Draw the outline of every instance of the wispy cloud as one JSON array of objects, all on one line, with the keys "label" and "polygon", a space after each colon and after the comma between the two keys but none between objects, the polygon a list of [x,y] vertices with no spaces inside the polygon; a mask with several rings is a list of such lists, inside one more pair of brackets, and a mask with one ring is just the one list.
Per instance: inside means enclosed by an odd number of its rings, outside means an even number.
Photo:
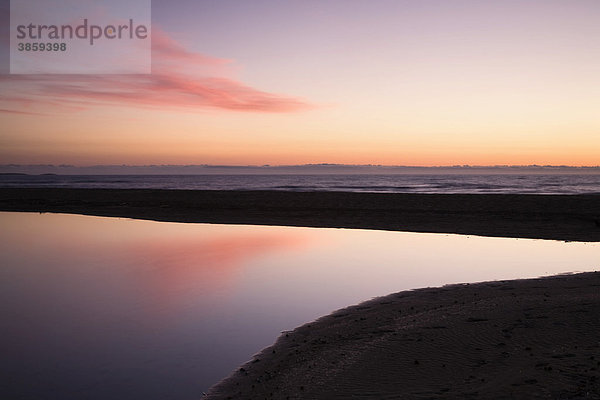
[{"label": "wispy cloud", "polygon": [[154,68],[168,65],[173,68],[174,63],[181,63],[192,64],[198,66],[220,66],[232,63],[232,60],[213,57],[191,51],[187,49],[180,43],[160,28],[154,27],[152,30],[152,48],[154,59]]},{"label": "wispy cloud", "polygon": [[22,111],[10,109],[0,109],[0,113],[16,114],[27,115],[42,115],[44,114],[33,112]]},{"label": "wispy cloud", "polygon": [[295,97],[272,93],[254,88],[227,76],[226,69],[233,61],[208,56],[188,50],[177,41],[161,30],[153,29],[152,45],[153,53],[152,75],[4,75],[0,77],[0,107],[3,113],[42,113],[51,107],[53,112],[59,109],[66,112],[75,108],[87,108],[96,105],[124,105],[132,107],[195,111],[206,109],[217,109],[246,112],[277,113],[293,112],[314,108],[310,103]]}]

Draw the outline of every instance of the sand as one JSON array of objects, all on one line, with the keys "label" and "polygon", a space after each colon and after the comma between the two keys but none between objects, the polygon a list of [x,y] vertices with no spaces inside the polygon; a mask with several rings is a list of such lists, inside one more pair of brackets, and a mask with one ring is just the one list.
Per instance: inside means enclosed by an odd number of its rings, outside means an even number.
[{"label": "sand", "polygon": [[259,191],[224,191],[75,189],[57,188],[8,189],[0,188],[0,211],[61,212],[103,216],[122,217],[178,222],[192,222],[374,229],[420,232],[452,233],[489,236],[585,241],[600,241],[600,195],[594,195],[428,194],[312,192]]},{"label": "sand", "polygon": [[457,285],[400,292],[344,309],[281,335],[274,345],[264,350],[222,382],[211,389],[206,399],[458,399],[600,399],[600,272],[545,278]]}]

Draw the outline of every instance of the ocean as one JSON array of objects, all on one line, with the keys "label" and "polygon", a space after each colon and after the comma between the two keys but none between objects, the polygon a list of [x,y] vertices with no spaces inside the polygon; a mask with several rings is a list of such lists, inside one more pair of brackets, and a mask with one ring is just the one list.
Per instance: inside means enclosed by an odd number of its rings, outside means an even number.
[{"label": "ocean", "polygon": [[534,174],[528,175],[522,174],[474,175],[470,174],[374,175],[363,174],[359,175],[52,175],[0,174],[0,187],[49,187],[82,188],[144,189],[215,190],[274,190],[297,191],[331,191],[409,193],[490,193],[527,194],[600,194],[600,175],[596,174]]}]

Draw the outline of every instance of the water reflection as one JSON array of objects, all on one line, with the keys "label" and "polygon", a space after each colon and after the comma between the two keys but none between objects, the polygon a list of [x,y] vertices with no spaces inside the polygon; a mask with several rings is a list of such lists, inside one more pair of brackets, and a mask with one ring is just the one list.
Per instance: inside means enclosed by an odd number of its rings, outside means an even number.
[{"label": "water reflection", "polygon": [[[125,245],[124,250],[128,250],[129,262],[135,265],[145,265],[146,273],[136,278],[140,286],[147,290],[150,297],[158,304],[163,307],[185,304],[185,296],[194,297],[202,296],[203,300],[201,305],[207,306],[209,297],[217,296],[223,299],[231,296],[234,284],[244,265],[254,259],[259,259],[263,256],[280,252],[288,254],[294,249],[301,249],[307,238],[303,234],[290,231],[284,235],[267,232],[253,233],[249,231],[244,234],[234,232],[230,235],[217,236],[213,238],[206,234],[196,237],[169,237],[144,240]],[[207,307],[206,312],[210,312],[211,308]]]},{"label": "water reflection", "polygon": [[148,221],[51,214],[0,213],[0,295],[2,363],[0,372],[7,381],[0,389],[1,398],[178,399],[195,398],[255,352],[272,342],[281,330],[289,329],[338,308],[376,296],[406,289],[450,283],[537,276],[570,271],[594,270],[599,268],[599,244],[353,230],[159,223]]}]

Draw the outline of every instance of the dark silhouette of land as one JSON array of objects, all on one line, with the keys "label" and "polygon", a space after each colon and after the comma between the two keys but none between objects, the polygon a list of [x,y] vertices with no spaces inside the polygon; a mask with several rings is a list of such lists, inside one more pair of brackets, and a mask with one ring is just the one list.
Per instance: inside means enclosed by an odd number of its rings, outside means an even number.
[{"label": "dark silhouette of land", "polygon": [[0,174],[5,173],[43,174],[80,175],[169,175],[244,174],[272,175],[283,174],[376,174],[468,174],[517,174],[521,175],[568,174],[600,174],[600,166],[533,165],[478,165],[426,166],[355,164],[316,163],[318,164],[286,165],[210,165],[206,164],[196,165],[91,165],[87,166],[61,165],[32,165],[0,164]]},{"label": "dark silhouette of land", "polygon": [[0,211],[15,211],[71,213],[101,216],[124,217],[162,221],[208,223],[274,225],[372,229],[423,232],[450,233],[502,237],[512,237],[580,241],[600,241],[600,195],[461,194],[411,194],[389,193],[322,192],[162,190],[40,188],[0,188]]}]

